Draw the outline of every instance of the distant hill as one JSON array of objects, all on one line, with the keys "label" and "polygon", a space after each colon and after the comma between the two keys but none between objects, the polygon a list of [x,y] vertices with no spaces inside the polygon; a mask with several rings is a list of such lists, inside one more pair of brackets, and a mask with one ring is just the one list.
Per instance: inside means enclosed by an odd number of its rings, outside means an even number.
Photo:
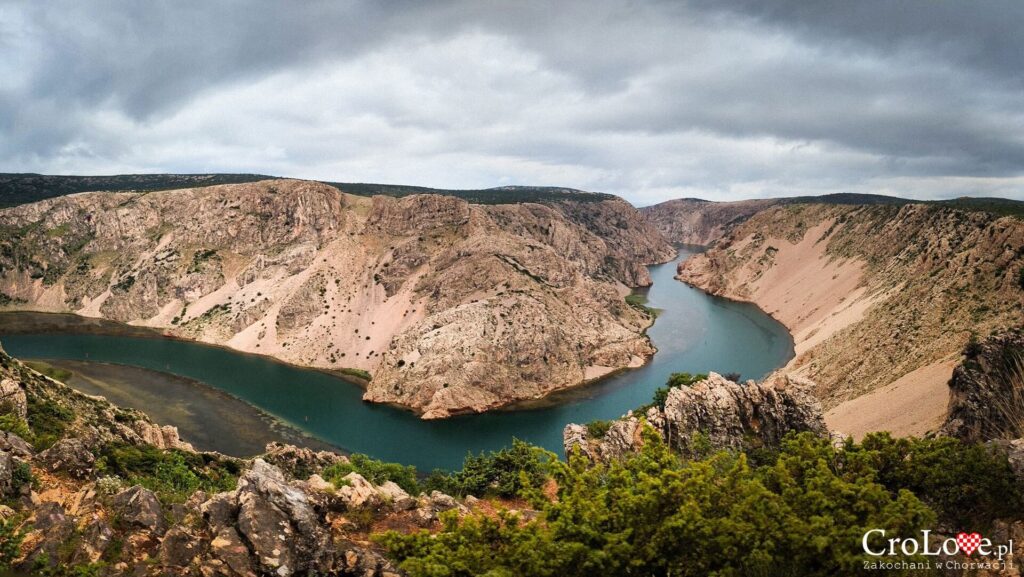
[{"label": "distant hill", "polygon": [[49,198],[84,192],[99,191],[148,191],[178,189],[223,184],[245,183],[277,178],[272,176],[253,174],[138,174],[99,176],[80,176],[46,175],[31,173],[0,173],[0,208],[35,202]]},{"label": "distant hill", "polygon": [[1024,202],[1010,199],[983,197],[964,197],[946,200],[922,201],[882,195],[845,193],[822,195],[758,199],[729,202],[719,202],[693,198],[675,199],[639,209],[645,218],[673,243],[684,244],[710,245],[726,235],[734,228],[760,212],[773,207],[799,204],[897,206],[912,204],[959,209],[968,212],[984,212],[1002,216],[1024,217]]},{"label": "distant hill", "polygon": [[[135,174],[100,176],[79,176],[45,175],[30,173],[0,173],[0,208],[15,206],[54,197],[83,192],[104,191],[135,191],[142,192],[188,188],[225,184],[248,183],[280,177],[257,174]],[[361,196],[383,195],[394,197],[402,197],[417,194],[436,194],[456,197],[478,204],[514,204],[527,202],[540,203],[567,200],[594,202],[616,198],[612,194],[595,193],[558,187],[509,186],[485,189],[458,190],[387,184],[324,182],[348,193]]]},{"label": "distant hill", "polygon": [[415,186],[383,184],[324,182],[348,193],[363,196],[383,195],[394,197],[402,197],[417,194],[434,194],[457,197],[475,204],[507,204],[557,202],[562,200],[587,201],[595,202],[617,198],[615,195],[602,193],[589,192],[561,187],[509,186],[484,189],[439,189]]}]

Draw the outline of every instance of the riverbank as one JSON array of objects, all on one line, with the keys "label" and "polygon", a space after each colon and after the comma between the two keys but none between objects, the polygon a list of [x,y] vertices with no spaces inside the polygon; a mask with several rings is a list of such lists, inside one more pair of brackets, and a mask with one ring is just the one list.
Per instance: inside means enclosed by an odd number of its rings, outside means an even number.
[{"label": "riverbank", "polygon": [[337,447],[314,438],[284,423],[249,403],[200,381],[164,372],[126,365],[65,359],[23,359],[35,365],[40,362],[63,373],[62,382],[83,393],[103,397],[115,405],[140,410],[156,422],[176,426],[182,438],[200,451],[213,451],[231,456],[244,458],[263,453],[267,444],[277,442],[312,448],[339,451]]}]

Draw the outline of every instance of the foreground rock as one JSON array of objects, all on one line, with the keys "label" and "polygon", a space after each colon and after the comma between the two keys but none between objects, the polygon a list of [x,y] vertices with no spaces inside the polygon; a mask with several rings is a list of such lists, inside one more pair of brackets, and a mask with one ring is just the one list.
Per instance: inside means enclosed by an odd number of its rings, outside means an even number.
[{"label": "foreground rock", "polygon": [[585,425],[571,424],[565,428],[563,438],[566,454],[576,451],[594,461],[614,459],[639,450],[643,443],[642,434],[644,423],[648,424],[664,438],[668,444],[684,455],[692,456],[704,451],[727,449],[745,449],[777,446],[787,433],[808,431],[823,436],[828,435],[819,404],[811,393],[814,384],[792,376],[772,382],[738,384],[711,372],[708,378],[689,387],[677,387],[670,390],[664,408],[652,407],[643,415],[630,414],[613,422],[602,438],[592,438]]},{"label": "foreground rock", "polygon": [[970,442],[982,442],[994,439],[1017,439],[1024,436],[1024,331],[1017,329],[996,334],[979,343],[973,343],[966,348],[964,361],[955,368],[949,384],[951,394],[948,415],[941,432]]},{"label": "foreground rock", "polygon": [[[26,574],[98,574],[113,577],[203,577],[310,576],[397,577],[402,574],[376,549],[369,537],[375,523],[399,530],[437,529],[441,512],[455,510],[464,515],[469,509],[452,497],[436,492],[413,497],[392,481],[377,485],[351,472],[337,488],[320,477],[327,467],[347,463],[345,456],[276,444],[268,445],[265,457],[242,461],[215,454],[195,455],[182,443],[169,449],[156,448],[127,423],[137,423],[145,417],[135,411],[123,411],[98,398],[88,397],[46,378],[0,351],[0,378],[30,399],[28,417],[33,418],[32,407],[46,405],[60,420],[63,436],[42,453],[36,453],[18,436],[8,432],[0,440],[0,498],[11,506],[0,511],[5,519],[14,519],[26,536],[11,563]],[[161,493],[96,471],[106,465],[93,458],[113,447],[133,460],[145,460],[154,451],[173,452],[195,462],[218,462],[222,472],[238,470],[234,489],[209,494],[197,490],[181,502]],[[176,470],[164,470],[160,479],[184,480],[188,476]],[[149,432],[165,430],[147,421]],[[7,418],[17,417],[17,408],[12,406]],[[160,438],[178,438],[169,432]]]},{"label": "foreground rock", "polygon": [[[365,399],[405,406],[429,418],[485,410],[580,384],[591,375],[640,364],[654,351],[643,331],[653,319],[623,301],[626,287],[650,284],[645,264],[668,261],[675,251],[628,203],[608,195],[567,194],[558,202],[487,205],[471,204],[452,196],[366,197],[350,195],[320,182],[283,180],[147,193],[89,193],[56,198],[0,211],[0,281],[6,306],[76,313],[159,329],[177,336],[273,356],[297,364],[330,369],[356,368],[372,374]],[[139,432],[156,446],[172,446],[178,441],[159,430]]]}]

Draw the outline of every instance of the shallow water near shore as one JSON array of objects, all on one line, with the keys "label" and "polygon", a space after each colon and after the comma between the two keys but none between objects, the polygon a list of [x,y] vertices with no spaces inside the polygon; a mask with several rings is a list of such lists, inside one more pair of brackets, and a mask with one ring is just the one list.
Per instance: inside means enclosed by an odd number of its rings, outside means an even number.
[{"label": "shallow water near shore", "polygon": [[[6,334],[0,323],[0,341],[10,354],[20,357],[112,363],[107,366],[129,365],[193,379],[252,404],[276,418],[330,444],[380,459],[414,465],[422,470],[458,468],[466,454],[508,446],[513,436],[561,453],[562,431],[566,423],[616,418],[628,410],[647,403],[672,372],[738,372],[745,378],[759,379],[793,358],[793,340],[784,327],[754,305],[713,297],[673,279],[678,261],[693,253],[684,249],[676,261],[650,267],[654,285],[645,291],[649,306],[660,310],[658,320],[647,332],[659,351],[648,364],[560,394],[539,408],[462,416],[440,421],[422,421],[409,412],[361,401],[362,389],[328,373],[294,367],[268,358],[179,340],[121,335],[68,333],[44,334]],[[125,376],[118,387],[141,409],[151,413],[158,422],[178,426],[185,440],[204,433],[212,416],[175,421],[172,413],[164,423],[154,415],[158,397],[133,392],[132,378]],[[218,395],[204,395],[186,388],[172,394],[186,396],[193,405],[224,403]],[[248,435],[238,427],[256,426],[250,421],[244,425],[227,425],[220,434]],[[198,415],[215,415],[213,408],[194,408]]]}]

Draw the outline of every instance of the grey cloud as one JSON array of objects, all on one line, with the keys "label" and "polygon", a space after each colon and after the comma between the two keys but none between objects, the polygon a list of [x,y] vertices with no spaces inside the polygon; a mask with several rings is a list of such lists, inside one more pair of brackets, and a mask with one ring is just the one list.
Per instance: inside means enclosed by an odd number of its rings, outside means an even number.
[{"label": "grey cloud", "polygon": [[994,193],[1020,197],[1024,158],[1022,5],[1015,2],[756,2],[743,0],[671,2],[613,0],[560,2],[479,0],[415,1],[195,2],[191,1],[0,3],[0,170],[90,173],[141,170],[192,171],[238,170],[342,180],[367,180],[473,187],[512,183],[554,184],[613,192],[644,203],[682,195],[726,198],[850,190],[921,196]]}]

